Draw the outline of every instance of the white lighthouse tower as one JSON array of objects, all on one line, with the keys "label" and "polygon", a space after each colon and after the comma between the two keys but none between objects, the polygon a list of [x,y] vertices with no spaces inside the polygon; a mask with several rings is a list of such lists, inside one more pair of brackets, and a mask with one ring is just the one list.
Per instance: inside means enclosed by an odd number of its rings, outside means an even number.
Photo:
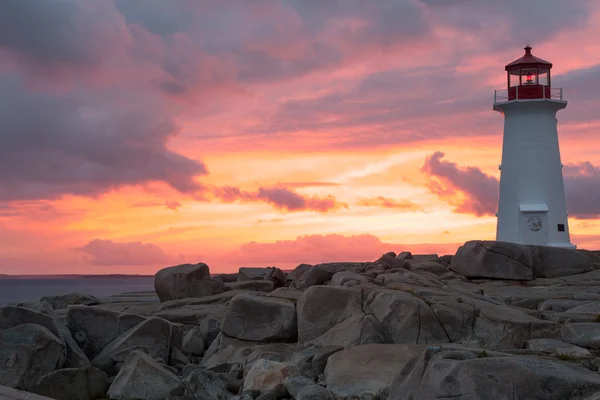
[{"label": "white lighthouse tower", "polygon": [[526,46],[524,56],[506,66],[507,76],[507,89],[495,91],[493,109],[504,115],[504,129],[502,153],[499,204],[497,219],[496,241],[570,248],[574,248],[570,241],[565,194],[558,138],[556,113],[568,105],[563,98],[562,88],[551,88],[551,63],[532,55],[530,46]]}]

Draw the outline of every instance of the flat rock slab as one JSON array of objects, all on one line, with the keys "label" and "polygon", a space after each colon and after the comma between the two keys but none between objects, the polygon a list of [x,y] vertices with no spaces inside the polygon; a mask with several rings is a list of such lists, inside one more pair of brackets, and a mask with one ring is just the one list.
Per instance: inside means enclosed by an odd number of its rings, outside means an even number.
[{"label": "flat rock slab", "polygon": [[368,394],[376,396],[387,390],[400,370],[413,361],[417,359],[426,347],[422,345],[369,344],[349,348],[331,355],[328,359],[324,374],[327,389],[335,395],[341,397],[360,396]]},{"label": "flat rock slab", "polygon": [[51,398],[31,393],[0,385],[0,399],[5,400],[53,400]]},{"label": "flat rock slab", "polygon": [[227,335],[242,340],[258,342],[265,341],[287,341],[296,337],[297,331],[297,323],[296,312],[294,303],[285,299],[240,294],[232,299],[227,313],[222,323],[222,330]]},{"label": "flat rock slab", "polygon": [[456,345],[449,345],[440,347],[428,347],[421,355],[416,363],[400,371],[390,389],[389,398],[413,400],[422,399],[497,400],[532,399],[559,400],[583,400],[600,390],[600,375],[576,364],[529,356],[520,356],[491,352],[485,352],[481,349],[471,349]]},{"label": "flat rock slab", "polygon": [[555,339],[533,339],[527,341],[527,349],[549,352],[558,355],[577,357],[588,357],[592,356],[591,352],[584,348],[577,346]]},{"label": "flat rock slab", "polygon": [[460,247],[450,263],[449,269],[468,278],[487,278],[511,280],[529,280],[533,279],[533,269],[534,259],[532,249],[528,246],[510,243],[493,241],[469,241]]}]

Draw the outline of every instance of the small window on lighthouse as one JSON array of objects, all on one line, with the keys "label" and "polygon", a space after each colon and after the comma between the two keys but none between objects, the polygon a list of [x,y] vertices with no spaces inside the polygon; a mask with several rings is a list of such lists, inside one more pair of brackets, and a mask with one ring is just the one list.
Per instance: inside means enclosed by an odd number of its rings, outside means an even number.
[{"label": "small window on lighthouse", "polygon": [[549,71],[546,69],[539,69],[538,72],[538,77],[539,85],[549,86]]},{"label": "small window on lighthouse", "polygon": [[521,75],[522,85],[533,85],[537,84],[537,69],[533,68],[528,68],[530,69],[522,69],[521,71]]},{"label": "small window on lighthouse", "polygon": [[565,230],[565,225],[563,224],[558,224],[558,231],[560,232],[564,232]]}]

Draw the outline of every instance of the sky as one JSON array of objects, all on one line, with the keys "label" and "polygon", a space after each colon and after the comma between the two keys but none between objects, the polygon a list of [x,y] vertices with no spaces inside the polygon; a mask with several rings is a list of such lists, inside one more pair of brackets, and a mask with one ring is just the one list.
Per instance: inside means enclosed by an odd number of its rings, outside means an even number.
[{"label": "sky", "polygon": [[526,44],[532,45],[534,55],[553,62],[552,86],[563,87],[568,106],[557,115],[572,242],[580,248],[600,249],[600,2],[583,0],[373,0],[51,0],[45,1],[1,0],[0,11],[0,274],[120,273],[153,274],[160,268],[185,263],[206,262],[214,273],[233,271],[242,266],[275,266],[290,269],[301,263],[374,260],[387,251],[450,254],[467,240],[495,238],[503,117],[492,109],[494,90],[506,87],[505,65],[523,55]]}]

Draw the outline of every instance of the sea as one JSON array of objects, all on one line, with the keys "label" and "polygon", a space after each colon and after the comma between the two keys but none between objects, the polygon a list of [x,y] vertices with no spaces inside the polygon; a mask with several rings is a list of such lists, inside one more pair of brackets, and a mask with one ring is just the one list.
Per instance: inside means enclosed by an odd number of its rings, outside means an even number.
[{"label": "sea", "polygon": [[94,296],[100,298],[106,298],[110,296],[125,293],[152,291],[154,290],[154,277],[147,277],[94,277],[54,278],[16,278],[4,279],[0,278],[0,306],[17,303],[34,302],[39,301],[41,297],[67,294],[75,292]]}]

